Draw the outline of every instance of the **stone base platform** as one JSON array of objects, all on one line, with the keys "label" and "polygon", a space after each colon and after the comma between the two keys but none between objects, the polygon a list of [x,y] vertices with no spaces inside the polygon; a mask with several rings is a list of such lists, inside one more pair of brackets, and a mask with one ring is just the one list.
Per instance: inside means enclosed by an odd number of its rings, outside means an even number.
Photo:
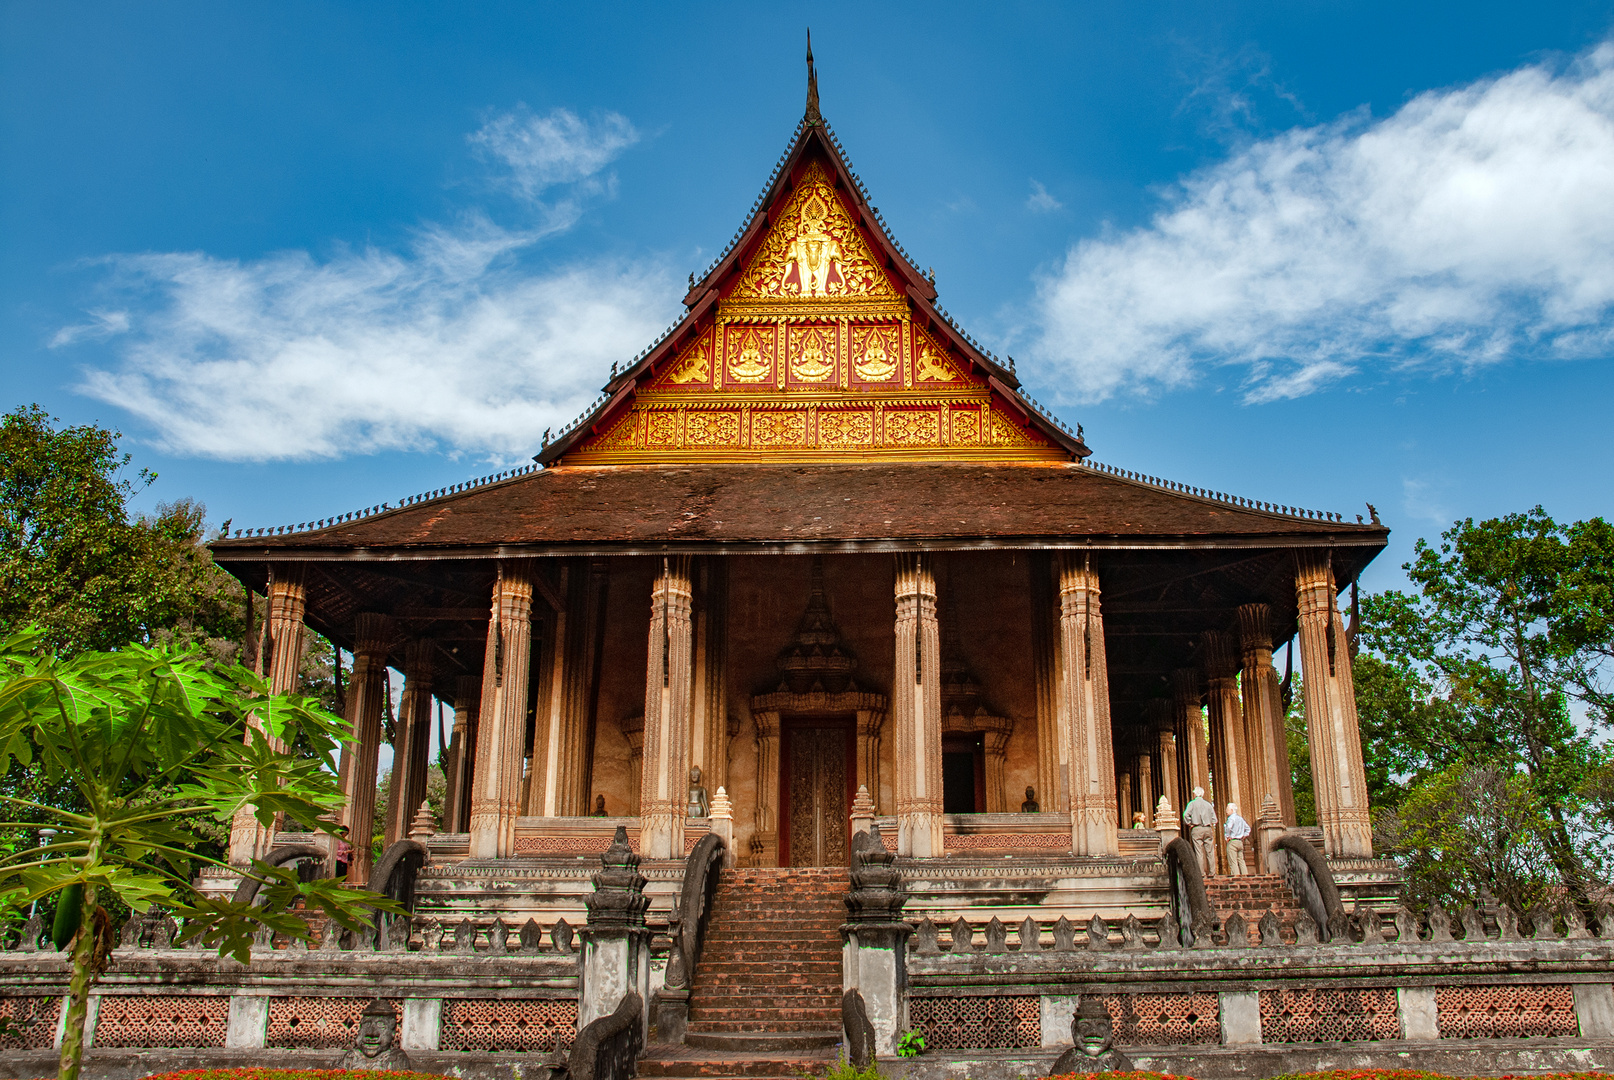
[{"label": "stone base platform", "polygon": [[[1578,1071],[1614,1071],[1614,1040],[1594,1039],[1396,1041],[1217,1047],[1146,1047],[1124,1048],[1138,1068],[1207,1080],[1252,1080],[1291,1072],[1371,1068],[1428,1070],[1459,1077],[1517,1075]],[[281,1050],[135,1050],[91,1049],[85,1056],[82,1080],[137,1080],[155,1073],[202,1068],[331,1068],[341,1053],[329,1051]],[[1063,1048],[1039,1050],[967,1051],[928,1054],[911,1060],[881,1058],[880,1070],[894,1080],[1022,1080],[1045,1076]],[[409,1051],[416,1070],[471,1080],[549,1080],[543,1054]],[[0,1080],[28,1080],[55,1075],[57,1058],[54,1051],[13,1051],[0,1056]],[[798,1064],[823,1068],[830,1064],[829,1052],[800,1053]],[[643,1074],[660,1076],[672,1071],[653,1065]],[[739,1061],[733,1070],[718,1070],[729,1075],[747,1075]],[[684,1055],[710,1057],[710,1052],[683,1050]]]}]

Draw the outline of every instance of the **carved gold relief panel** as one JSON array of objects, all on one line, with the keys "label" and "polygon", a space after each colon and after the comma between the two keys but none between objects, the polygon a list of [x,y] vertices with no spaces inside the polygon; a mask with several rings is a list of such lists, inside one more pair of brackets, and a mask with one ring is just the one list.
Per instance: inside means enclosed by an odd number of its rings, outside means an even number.
[{"label": "carved gold relief panel", "polygon": [[913,385],[932,388],[947,384],[963,385],[977,381],[968,379],[964,374],[965,367],[957,363],[948,353],[947,349],[928,334],[916,327],[915,332],[913,371]]},{"label": "carved gold relief panel", "polygon": [[874,411],[870,409],[823,409],[818,412],[818,446],[830,450],[852,450],[872,447],[874,442]]},{"label": "carved gold relief panel", "polygon": [[977,408],[953,408],[950,412],[950,443],[955,446],[971,447],[981,445],[981,410]]},{"label": "carved gold relief panel", "polygon": [[655,384],[659,388],[686,386],[699,389],[714,386],[714,374],[715,330],[709,328],[684,349]]},{"label": "carved gold relief panel", "polygon": [[838,382],[840,352],[838,326],[834,324],[787,325],[786,330],[789,383],[811,386]]},{"label": "carved gold relief panel", "polygon": [[890,296],[896,293],[833,188],[822,165],[816,162],[808,166],[779,216],[772,225],[731,296],[744,299],[799,298],[830,298],[840,296]]},{"label": "carved gold relief panel", "polygon": [[912,447],[932,447],[941,445],[939,415],[936,410],[900,409],[887,409],[884,414],[885,443],[890,446],[903,448]]},{"label": "carved gold relief panel", "polygon": [[870,387],[890,386],[900,382],[903,330],[902,324],[866,326],[855,325],[850,328],[851,354],[851,380],[854,384]]},{"label": "carved gold relief panel", "polygon": [[772,323],[757,324],[731,324],[725,327],[724,383],[738,387],[764,385],[775,382],[776,326]]},{"label": "carved gold relief panel", "polygon": [[751,446],[762,449],[802,447],[806,445],[808,413],[804,410],[754,410],[751,415]]},{"label": "carved gold relief panel", "polygon": [[692,448],[736,448],[742,446],[742,416],[738,410],[713,411],[703,410],[690,410],[686,413],[685,428],[685,444]]}]

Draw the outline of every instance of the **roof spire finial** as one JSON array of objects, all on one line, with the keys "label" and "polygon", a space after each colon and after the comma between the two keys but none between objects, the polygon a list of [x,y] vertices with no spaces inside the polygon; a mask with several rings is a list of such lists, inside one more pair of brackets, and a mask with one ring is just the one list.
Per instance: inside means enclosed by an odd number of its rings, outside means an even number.
[{"label": "roof spire finial", "polygon": [[811,44],[810,28],[807,30],[807,65],[808,83],[805,116],[806,122],[810,125],[821,124],[822,118],[820,111],[818,90]]}]

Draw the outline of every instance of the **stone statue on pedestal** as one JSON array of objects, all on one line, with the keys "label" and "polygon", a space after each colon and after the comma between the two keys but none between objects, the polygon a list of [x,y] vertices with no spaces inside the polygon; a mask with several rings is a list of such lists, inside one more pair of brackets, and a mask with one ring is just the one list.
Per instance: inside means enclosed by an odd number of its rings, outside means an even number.
[{"label": "stone statue on pedestal", "polygon": [[1022,804],[1021,813],[1040,813],[1040,806],[1035,796],[1035,792],[1033,787],[1029,786],[1025,789],[1025,800]]},{"label": "stone statue on pedestal", "polygon": [[690,784],[688,798],[687,817],[709,817],[710,802],[706,788],[701,785],[702,769],[697,765],[691,767],[689,774]]},{"label": "stone statue on pedestal", "polygon": [[1057,1060],[1050,1073],[1055,1076],[1075,1073],[1131,1072],[1135,1068],[1128,1058],[1113,1048],[1113,1024],[1111,1016],[1098,997],[1083,995],[1072,1021],[1072,1047]]},{"label": "stone statue on pedestal", "polygon": [[377,998],[372,1000],[361,1015],[355,1039],[355,1048],[347,1052],[336,1064],[335,1068],[350,1070],[398,1071],[412,1071],[412,1064],[407,1054],[393,1045],[397,1017],[394,1008],[383,999]]},{"label": "stone statue on pedestal", "polygon": [[603,794],[596,794],[592,816],[600,817],[604,817],[608,816],[606,808],[605,797]]}]

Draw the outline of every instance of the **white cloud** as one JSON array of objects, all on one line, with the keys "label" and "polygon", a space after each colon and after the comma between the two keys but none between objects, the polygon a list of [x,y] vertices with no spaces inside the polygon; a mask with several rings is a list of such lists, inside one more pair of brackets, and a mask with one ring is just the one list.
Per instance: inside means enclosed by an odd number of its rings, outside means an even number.
[{"label": "white cloud", "polygon": [[1032,191],[1026,202],[1026,206],[1034,212],[1053,212],[1063,208],[1063,204],[1047,191],[1044,185],[1033,178],[1030,182]]},{"label": "white cloud", "polygon": [[[640,136],[626,117],[611,111],[592,122],[585,121],[569,110],[560,107],[544,115],[533,115],[524,108],[493,117],[467,138],[471,145],[509,172],[504,181],[521,197],[545,208],[562,227],[571,224],[581,211],[581,198],[612,189],[614,177],[601,172]],[[546,204],[541,197],[557,185],[571,189],[563,199]]]},{"label": "white cloud", "polygon": [[[539,239],[570,222],[552,215],[536,228],[512,232],[472,213],[452,227],[424,227],[403,253],[367,248],[319,260],[302,251],[249,260],[221,259],[200,252],[110,256],[111,284],[127,298],[116,365],[87,372],[79,389],[148,421],[160,446],[172,453],[230,460],[309,460],[385,450],[445,450],[509,463],[537,450],[543,430],[570,421],[594,397],[612,362],[628,360],[664,326],[680,292],[674,275],[660,263],[582,262],[534,271],[520,261]],[[581,204],[589,184],[624,145],[618,123],[608,120],[602,133],[550,115],[560,134],[526,156],[528,188],[534,196],[555,188],[560,204]],[[52,345],[68,345],[114,323],[107,313],[96,313],[96,322],[59,331]]]},{"label": "white cloud", "polygon": [[1079,242],[1039,284],[1033,356],[1041,378],[1074,399],[1099,400],[1121,393],[1153,392],[1191,383],[1206,366],[1233,365],[1253,402],[1307,394],[1373,366],[1468,369],[1513,358],[1593,356],[1614,347],[1614,44],[1605,44],[1560,71],[1539,64],[1459,88],[1423,94],[1380,121],[1363,114],[1265,139],[1177,184],[1149,226]]},{"label": "white cloud", "polygon": [[89,317],[89,322],[60,328],[49,342],[51,347],[69,345],[82,341],[104,340],[126,332],[130,325],[129,312],[121,310],[92,309],[86,312]]}]

